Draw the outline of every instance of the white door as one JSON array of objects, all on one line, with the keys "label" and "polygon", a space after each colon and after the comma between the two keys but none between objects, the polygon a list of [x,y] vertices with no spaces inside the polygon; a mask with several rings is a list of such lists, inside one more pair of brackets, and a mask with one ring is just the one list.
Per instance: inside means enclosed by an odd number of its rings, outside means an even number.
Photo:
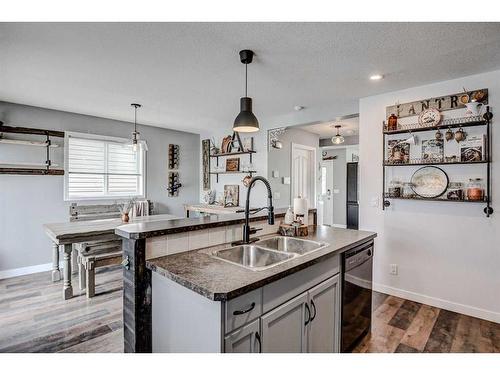
[{"label": "white door", "polygon": [[291,199],[293,204],[293,198],[300,196],[307,199],[309,207],[316,207],[315,171],[316,157],[316,149],[308,146],[292,143],[291,182],[292,189],[291,190]]},{"label": "white door", "polygon": [[321,165],[321,191],[320,198],[323,203],[322,218],[322,224],[327,225],[333,225],[333,165],[333,161],[324,161]]}]

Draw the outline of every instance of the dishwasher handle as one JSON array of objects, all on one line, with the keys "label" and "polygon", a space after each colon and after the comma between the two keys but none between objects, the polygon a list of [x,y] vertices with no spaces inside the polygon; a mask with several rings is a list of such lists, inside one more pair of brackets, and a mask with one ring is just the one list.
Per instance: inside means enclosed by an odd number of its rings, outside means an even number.
[{"label": "dishwasher handle", "polygon": [[371,246],[369,247],[356,253],[350,254],[351,255],[346,254],[345,258],[345,262],[344,266],[346,271],[350,270],[362,264],[367,261],[371,260],[373,256],[373,247]]}]

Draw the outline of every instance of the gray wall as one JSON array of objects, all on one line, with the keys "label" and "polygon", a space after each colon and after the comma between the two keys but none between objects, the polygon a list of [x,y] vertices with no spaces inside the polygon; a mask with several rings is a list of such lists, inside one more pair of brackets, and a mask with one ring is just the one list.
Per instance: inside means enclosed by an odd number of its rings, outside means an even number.
[{"label": "gray wall", "polygon": [[[284,134],[279,137],[283,144],[282,149],[269,148],[268,159],[268,178],[273,192],[280,192],[280,199],[274,199],[273,202],[276,207],[285,207],[291,205],[291,185],[286,185],[282,183],[282,177],[291,177],[291,144],[294,143],[305,145],[319,149],[319,136],[315,134],[299,129],[287,128]],[[273,170],[279,170],[279,178],[273,178],[272,175]],[[320,159],[320,155],[317,151],[317,162]]]},{"label": "gray wall", "polygon": [[[63,201],[63,176],[32,176],[0,175],[0,270],[11,269],[47,263],[51,262],[51,245],[42,228],[43,223],[68,221],[70,202]],[[199,194],[199,135],[147,126],[139,126],[141,138],[147,141],[149,150],[147,154],[147,198],[155,202],[155,213],[170,213],[178,215],[184,215],[183,204],[189,202],[197,202]],[[119,121],[3,102],[0,102],[0,119],[6,125],[82,132],[128,138],[133,130],[133,124]],[[180,144],[180,180],[183,185],[177,197],[169,198],[167,190],[168,143]],[[0,161],[32,161],[43,162],[45,158],[45,149],[41,148],[0,144]],[[54,160],[62,166],[63,148],[54,149]],[[56,143],[64,143],[62,138],[53,138]],[[22,135],[23,140],[29,138]]]},{"label": "gray wall", "polygon": [[[351,136],[344,136],[344,141],[343,145],[355,145],[359,144],[359,135],[353,135]],[[331,137],[329,138],[324,138],[320,139],[319,143],[321,148],[322,147],[335,146],[331,141]]]}]

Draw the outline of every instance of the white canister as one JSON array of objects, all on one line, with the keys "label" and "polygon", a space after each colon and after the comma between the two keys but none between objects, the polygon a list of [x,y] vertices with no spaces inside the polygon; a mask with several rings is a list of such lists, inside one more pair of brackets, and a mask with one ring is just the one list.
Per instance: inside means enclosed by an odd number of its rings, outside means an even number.
[{"label": "white canister", "polygon": [[307,199],[299,197],[294,199],[293,209],[294,215],[303,215],[304,219],[303,218],[303,223],[304,225],[308,225],[308,206]]}]

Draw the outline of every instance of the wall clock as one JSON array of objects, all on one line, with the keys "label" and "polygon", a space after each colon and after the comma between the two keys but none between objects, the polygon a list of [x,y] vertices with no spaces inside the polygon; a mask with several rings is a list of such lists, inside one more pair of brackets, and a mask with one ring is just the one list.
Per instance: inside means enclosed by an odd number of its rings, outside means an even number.
[{"label": "wall clock", "polygon": [[433,126],[437,126],[440,123],[441,119],[441,114],[438,109],[432,108],[427,109],[422,112],[421,112],[418,118],[418,123],[422,126],[429,127]]}]

